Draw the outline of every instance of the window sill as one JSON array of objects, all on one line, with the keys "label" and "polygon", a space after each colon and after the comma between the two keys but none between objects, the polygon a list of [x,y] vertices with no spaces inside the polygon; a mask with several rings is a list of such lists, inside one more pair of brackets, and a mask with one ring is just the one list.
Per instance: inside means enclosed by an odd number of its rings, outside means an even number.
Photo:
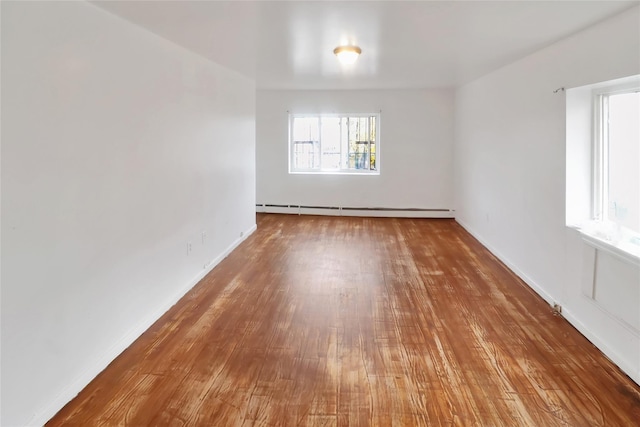
[{"label": "window sill", "polygon": [[583,240],[589,245],[599,250],[606,252],[624,262],[630,264],[640,267],[640,237],[632,233],[626,233],[622,232],[620,237],[616,238],[612,238],[603,227],[599,227],[592,224],[585,227],[575,226],[569,226],[581,234]]},{"label": "window sill", "polygon": [[315,170],[313,171],[289,171],[289,174],[298,175],[362,175],[379,176],[381,172],[377,171],[361,171],[353,170],[355,171],[342,170],[338,171],[334,170],[319,171]]}]

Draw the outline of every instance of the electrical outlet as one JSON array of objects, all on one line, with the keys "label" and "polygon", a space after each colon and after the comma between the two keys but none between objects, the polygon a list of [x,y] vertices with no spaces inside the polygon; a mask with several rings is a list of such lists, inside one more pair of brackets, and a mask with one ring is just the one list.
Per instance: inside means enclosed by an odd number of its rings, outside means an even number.
[{"label": "electrical outlet", "polygon": [[188,242],[187,243],[187,255],[191,255],[190,254],[192,250],[192,245],[190,241]]},{"label": "electrical outlet", "polygon": [[202,231],[201,235],[202,239],[202,243],[204,244],[206,240],[207,235],[206,231]]}]

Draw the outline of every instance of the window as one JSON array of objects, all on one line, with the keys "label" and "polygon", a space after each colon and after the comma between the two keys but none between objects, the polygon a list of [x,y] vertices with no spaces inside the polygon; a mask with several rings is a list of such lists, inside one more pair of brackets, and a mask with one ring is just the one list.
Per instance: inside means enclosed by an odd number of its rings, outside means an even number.
[{"label": "window", "polygon": [[566,222],[569,227],[579,230],[585,242],[633,264],[640,265],[640,75],[636,75],[566,90],[566,109],[567,130],[566,139]]},{"label": "window", "polygon": [[289,168],[289,173],[340,173],[379,174],[379,114],[353,114],[351,115],[290,115]]},{"label": "window", "polygon": [[616,229],[618,233],[628,231],[640,234],[640,88],[625,88],[616,90],[608,89],[594,92],[595,127],[594,152],[593,219]]}]

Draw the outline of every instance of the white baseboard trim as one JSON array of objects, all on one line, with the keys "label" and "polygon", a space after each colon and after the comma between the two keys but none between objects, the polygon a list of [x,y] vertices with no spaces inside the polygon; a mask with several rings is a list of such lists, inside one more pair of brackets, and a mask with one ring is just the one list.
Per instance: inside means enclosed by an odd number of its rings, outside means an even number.
[{"label": "white baseboard trim", "polygon": [[230,244],[223,252],[206,265],[204,269],[179,289],[150,315],[146,317],[133,327],[98,359],[92,363],[93,367],[82,373],[60,392],[57,397],[33,416],[27,426],[42,426],[75,397],[114,360],[133,343],[172,307],[225,258],[258,228],[255,223],[237,239]]},{"label": "white baseboard trim", "polygon": [[547,292],[499,251],[491,245],[480,235],[467,224],[462,221],[457,217],[456,220],[464,229],[481,243],[486,248],[520,278],[542,298],[550,305],[559,304],[561,305],[561,301],[555,299],[552,295]]},{"label": "white baseboard trim", "polygon": [[568,309],[563,307],[562,316],[603,353],[627,375],[636,383],[640,385],[640,371],[636,371],[632,365],[628,363],[616,352],[596,335],[590,332],[588,328]]},{"label": "white baseboard trim", "polygon": [[412,208],[354,207],[332,206],[314,206],[292,205],[256,204],[256,213],[272,213],[302,215],[339,216],[373,217],[436,218],[455,218],[455,211],[451,209],[445,208],[429,209],[431,208]]}]

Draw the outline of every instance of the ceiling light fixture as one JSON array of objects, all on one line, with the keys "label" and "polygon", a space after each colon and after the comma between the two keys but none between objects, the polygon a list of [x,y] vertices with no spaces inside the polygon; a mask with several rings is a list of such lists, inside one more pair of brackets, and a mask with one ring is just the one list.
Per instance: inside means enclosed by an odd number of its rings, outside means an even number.
[{"label": "ceiling light fixture", "polygon": [[338,58],[338,59],[342,64],[347,65],[353,64],[361,53],[361,48],[357,46],[340,46],[335,48],[333,52]]}]

